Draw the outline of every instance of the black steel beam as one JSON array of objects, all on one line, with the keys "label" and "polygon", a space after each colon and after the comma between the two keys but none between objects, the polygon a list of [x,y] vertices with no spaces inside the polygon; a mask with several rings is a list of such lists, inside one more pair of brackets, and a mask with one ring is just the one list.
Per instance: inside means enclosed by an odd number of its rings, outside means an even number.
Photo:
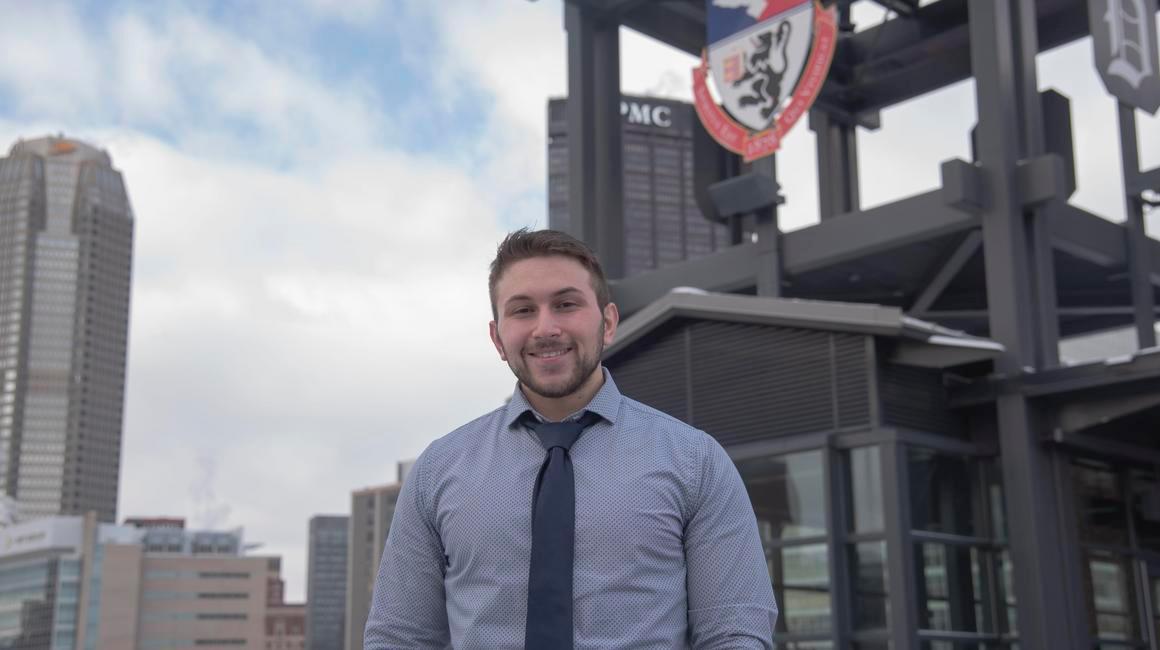
[{"label": "black steel beam", "polygon": [[[1156,341],[1154,307],[1155,298],[1150,277],[1150,256],[1148,248],[1151,241],[1147,234],[1144,220],[1143,207],[1139,197],[1129,192],[1125,197],[1126,210],[1125,231],[1127,242],[1129,281],[1134,309],[1134,322],[1139,348],[1155,347]],[[1118,111],[1122,170],[1125,187],[1129,188],[1140,183],[1139,155],[1137,139],[1136,112],[1133,107],[1123,102],[1118,102]]]},{"label": "black steel beam", "polygon": [[1076,206],[1066,205],[1051,214],[1050,223],[1053,245],[1056,249],[1083,260],[1108,268],[1122,268],[1126,263],[1126,247],[1122,227],[1088,212]]},{"label": "black steel beam", "polygon": [[[957,309],[955,310],[911,311],[907,314],[917,319],[943,323],[950,322],[965,324],[979,324],[986,323],[989,313],[983,309]],[[1134,314],[1134,308],[1130,306],[1088,306],[1086,307],[1061,307],[1057,309],[1058,316],[1064,319],[1102,317],[1120,317],[1126,325]],[[1160,318],[1160,305],[1154,309],[1154,314]]]},{"label": "black steel beam", "polygon": [[604,0],[603,5],[603,10],[605,15],[618,20],[623,16],[635,10],[641,6],[655,1],[653,0]]},{"label": "black steel beam", "polygon": [[565,5],[565,25],[567,33],[569,99],[566,107],[569,138],[569,221],[573,234],[590,244],[600,256],[606,272],[612,278],[623,276],[624,262],[623,227],[623,189],[619,73],[619,31],[616,23],[601,19],[598,12],[589,6],[570,2]]},{"label": "black steel beam", "polygon": [[911,538],[911,516],[909,494],[909,470],[906,445],[893,441],[880,445],[880,466],[882,481],[883,513],[887,552],[887,591],[890,595],[889,624],[891,631],[891,647],[895,650],[919,650],[920,646],[916,633],[919,626],[915,575],[916,569],[914,544]]},{"label": "black steel beam", "polygon": [[1052,440],[1068,450],[1081,452],[1084,456],[1122,460],[1129,459],[1136,461],[1160,466],[1160,452],[1155,449],[1133,444],[1120,442],[1103,437],[1079,433],[1066,433],[1062,431],[1053,432]]},{"label": "black steel beam", "polygon": [[998,376],[949,389],[949,405],[953,408],[976,406],[995,401],[1002,394],[1016,392],[1032,399],[1047,399],[1061,404],[1082,399],[1082,393],[1099,389],[1122,394],[1150,392],[1153,384],[1160,381],[1160,353],[1145,354],[1116,361],[1096,362],[1069,367],[1052,369],[1042,373],[1012,377]]},{"label": "black steel beam", "polygon": [[846,513],[851,511],[852,505],[847,502],[847,495],[851,494],[848,484],[848,474],[845,470],[848,462],[848,455],[828,443],[824,450],[823,472],[829,497],[829,506],[826,513],[828,543],[827,554],[830,567],[829,576],[830,592],[833,596],[831,607],[831,621],[832,641],[836,647],[846,647],[849,643],[853,605],[848,582],[844,577],[850,575],[850,555],[846,541],[847,520]]},{"label": "black steel beam", "polygon": [[1137,196],[1145,191],[1160,192],[1160,167],[1158,167],[1147,171],[1143,171],[1139,173],[1131,184],[1126,188],[1128,194]]},{"label": "black steel beam", "polygon": [[817,160],[819,193],[819,219],[826,220],[837,215],[857,211],[860,207],[856,126],[834,119],[822,109],[815,108],[809,112],[809,125],[816,135]]},{"label": "black steel beam", "polygon": [[[1125,269],[1128,263],[1127,242],[1124,226],[1104,219],[1074,205],[1063,204],[1049,216],[1050,232],[1054,248],[1073,256],[1110,269]],[[1149,264],[1149,277],[1153,285],[1160,285],[1160,242],[1148,237],[1144,242]]]},{"label": "black steel beam", "polygon": [[969,233],[940,267],[932,276],[926,287],[919,294],[908,311],[912,313],[918,313],[927,312],[941,294],[963,267],[975,254],[981,246],[982,242],[981,232],[976,230]]},{"label": "black steel beam", "polygon": [[629,12],[620,15],[621,24],[634,30],[685,52],[699,57],[706,44],[706,30],[704,19],[698,20],[666,3],[649,2],[639,5]]},{"label": "black steel beam", "polygon": [[871,209],[840,215],[810,227],[787,233],[784,237],[785,269],[791,276],[882,252],[976,227],[979,223],[978,217],[953,208],[946,204],[941,190],[935,190]]},{"label": "black steel beam", "polygon": [[755,286],[760,250],[756,244],[748,243],[728,248],[709,256],[638,274],[628,278],[612,282],[613,297],[623,317],[638,311],[676,287],[692,287],[712,291],[732,291],[747,287]]},{"label": "black steel beam", "polygon": [[[780,235],[784,274],[789,277],[870,256],[910,244],[976,228],[980,223],[977,217],[946,205],[946,197],[941,189],[889,204],[836,217],[809,227]],[[614,283],[614,295],[619,306],[626,315],[642,308],[674,287],[689,286],[716,291],[731,291],[756,285],[758,249],[752,244],[742,244],[699,259],[640,274]],[[1126,240],[1123,227],[1075,206],[1064,204],[1051,212],[1048,223],[1053,248],[1112,270],[1125,268],[1127,261]],[[931,312],[927,310],[914,310],[914,317],[945,321],[986,320],[985,312]],[[1149,239],[1153,284],[1160,287],[1160,242]],[[1060,309],[1061,318],[1081,315],[1074,309]],[[1121,309],[1109,311],[1099,315],[1121,315]]]},{"label": "black steel beam", "polygon": [[[967,29],[967,0],[940,0],[917,10],[912,17],[892,20],[853,35],[840,43],[840,48],[850,48],[850,54],[841,53],[840,61],[853,61],[854,65],[841,67],[833,73],[822,94],[823,100],[846,106],[851,113],[880,109],[927,93],[971,77],[969,35]],[[1083,37],[1088,33],[1087,10],[1084,3],[1071,0],[1041,0],[1036,3],[1039,51],[1045,51]]]},{"label": "black steel beam", "polygon": [[1070,401],[1064,404],[1053,414],[1054,424],[1053,428],[1066,434],[1080,432],[1124,416],[1142,411],[1160,404],[1160,395],[1154,387],[1140,394],[1116,395]]},{"label": "black steel beam", "polygon": [[[995,361],[996,372],[1017,378],[1036,365],[1036,324],[1041,316],[1035,299],[1034,252],[1017,180],[1018,161],[1026,156],[1025,129],[1039,127],[1041,116],[1022,97],[1035,88],[1034,56],[1037,49],[1035,34],[1035,4],[1030,0],[970,0],[968,22],[970,40],[977,45],[969,50],[975,83],[978,120],[976,138],[978,159],[990,196],[982,215],[987,296],[991,337],[1004,345],[1007,353]],[[1066,627],[1058,625],[1057,617],[1083,616],[1085,612],[1068,612],[1060,548],[1074,539],[1075,531],[1060,531],[1053,490],[1067,487],[1054,485],[1048,456],[1039,443],[1036,430],[1038,414],[1023,394],[1010,393],[997,396],[996,411],[1016,594],[1021,646],[1079,650]]]},{"label": "black steel beam", "polygon": [[565,27],[567,34],[568,66],[568,101],[566,111],[569,139],[569,199],[568,203],[571,234],[593,245],[596,239],[594,219],[595,211],[595,147],[591,140],[595,127],[595,117],[589,106],[594,94],[595,77],[594,72],[595,26],[592,17],[594,10],[586,4],[570,2],[565,5]]},{"label": "black steel beam", "polygon": [[908,17],[914,15],[918,8],[918,0],[873,0],[878,4],[886,9],[894,12],[899,15]]},{"label": "black steel beam", "polygon": [[[917,9],[911,16],[897,18],[841,39],[829,79],[822,92],[818,103],[855,114],[877,110],[970,78],[971,72],[966,0],[942,0]],[[624,11],[615,11],[623,25],[698,57],[706,44],[704,14],[700,5],[686,2],[638,2],[631,0],[598,3],[590,0],[582,4],[604,8],[624,7]],[[1045,51],[1083,37],[1088,33],[1087,10],[1084,3],[1073,0],[1040,0],[1036,5],[1040,51]],[[908,4],[906,0],[886,0]],[[567,0],[572,4],[583,0]]]}]

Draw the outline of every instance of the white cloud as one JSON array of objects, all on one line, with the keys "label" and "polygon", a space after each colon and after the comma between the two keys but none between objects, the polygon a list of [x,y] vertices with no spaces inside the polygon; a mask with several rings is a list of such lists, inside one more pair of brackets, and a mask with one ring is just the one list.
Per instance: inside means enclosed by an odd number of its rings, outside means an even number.
[{"label": "white cloud", "polygon": [[61,106],[90,106],[97,102],[103,90],[101,82],[103,76],[100,63],[104,54],[70,6],[57,3],[25,3],[18,10],[11,6],[0,21],[0,42],[4,42],[4,54],[0,59],[0,89],[9,87],[16,109],[29,114],[57,112]]},{"label": "white cloud", "polygon": [[[262,169],[250,164],[192,157],[142,135],[94,133],[90,140],[119,142],[111,153],[130,185],[138,218],[122,500],[123,514],[218,512],[217,502],[230,505],[226,524],[246,526],[249,538],[283,551],[292,594],[301,593],[305,522],[312,513],[345,511],[351,489],[392,480],[395,461],[417,455],[428,441],[500,403],[511,386],[510,374],[496,358],[485,333],[489,313],[484,282],[491,244],[500,238],[495,209],[472,178],[440,162],[382,152],[331,161],[308,175]],[[192,461],[209,455],[216,459],[215,504],[200,503],[202,473]]]}]

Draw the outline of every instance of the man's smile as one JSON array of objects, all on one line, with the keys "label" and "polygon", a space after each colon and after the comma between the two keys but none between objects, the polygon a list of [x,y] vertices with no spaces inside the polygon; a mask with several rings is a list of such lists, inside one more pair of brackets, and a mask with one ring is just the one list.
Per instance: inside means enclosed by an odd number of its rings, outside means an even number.
[{"label": "man's smile", "polygon": [[557,358],[571,351],[571,346],[566,348],[562,348],[549,350],[544,350],[537,352],[529,352],[528,355],[532,357],[544,360]]}]

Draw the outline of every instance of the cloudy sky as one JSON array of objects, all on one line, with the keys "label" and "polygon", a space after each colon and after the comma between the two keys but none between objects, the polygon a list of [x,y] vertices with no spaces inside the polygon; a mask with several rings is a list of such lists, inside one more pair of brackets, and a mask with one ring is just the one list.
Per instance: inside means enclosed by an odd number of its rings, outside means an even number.
[{"label": "cloudy sky", "polygon": [[[291,599],[305,594],[305,535],[311,514],[346,512],[351,490],[394,480],[396,461],[415,457],[429,441],[500,403],[514,382],[487,340],[486,265],[505,230],[546,224],[545,100],[565,92],[565,38],[560,0],[306,0],[296,3],[162,2],[0,3],[0,147],[21,138],[63,133],[107,149],[126,180],[137,220],[120,515],[184,515],[193,526],[245,527],[247,538],[282,556]],[[968,155],[967,131],[974,120],[972,85],[968,82],[883,113],[881,131],[860,134],[863,201],[870,206],[938,185],[938,162]],[[1041,82],[1072,97],[1080,166],[1077,205],[1123,219],[1113,104],[1097,81],[1087,39],[1040,57]],[[692,59],[633,33],[622,32],[622,87],[628,92],[689,98]],[[816,219],[813,137],[802,122],[789,137],[778,165],[789,202],[783,214],[785,228],[801,228]],[[1160,119],[1145,118],[1140,125],[1143,165],[1160,166]],[[856,16],[860,29],[883,20],[883,12],[864,2]]]}]

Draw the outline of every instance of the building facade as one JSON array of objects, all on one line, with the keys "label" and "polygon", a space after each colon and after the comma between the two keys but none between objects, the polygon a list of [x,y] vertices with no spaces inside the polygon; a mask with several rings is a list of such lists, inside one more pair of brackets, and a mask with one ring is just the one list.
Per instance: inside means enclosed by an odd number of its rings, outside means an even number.
[{"label": "building facade", "polygon": [[[695,116],[692,105],[678,101],[625,95],[621,100],[621,115],[623,158],[624,263],[626,276],[703,256],[730,245],[729,229],[724,226],[708,221],[697,206],[693,193],[693,132]],[[548,104],[548,222],[549,228],[573,232],[569,211],[569,146],[566,99],[553,99]]]},{"label": "building facade", "polygon": [[130,289],[133,218],[121,173],[113,168],[109,154],[83,143],[59,136],[17,142],[0,162],[0,492],[18,500],[23,517],[96,512],[102,521],[114,521],[118,489]]},{"label": "building facade", "polygon": [[347,559],[350,517],[338,515],[318,515],[309,520],[308,539],[307,600],[306,623],[309,650],[343,650],[345,637],[345,620],[347,585]]},{"label": "building facade", "polygon": [[142,648],[186,648],[221,646],[299,650],[304,648],[304,606],[283,603],[279,557],[243,556],[241,531],[188,531],[176,528],[150,529],[99,523],[94,512],[83,517],[69,516],[48,517],[0,528],[0,647],[25,650],[136,650]]},{"label": "building facade", "polygon": [[388,485],[366,488],[352,493],[347,559],[346,612],[345,643],[347,650],[362,650],[364,630],[369,613],[378,567],[390,528],[402,483],[394,483]]},{"label": "building facade", "polygon": [[265,643],[266,650],[304,650],[308,647],[307,632],[307,606],[303,604],[271,604],[267,611],[265,619],[266,628]]},{"label": "building facade", "polygon": [[[874,24],[855,26],[859,3],[813,3],[816,11],[834,10],[840,23],[832,66],[808,117],[817,150],[818,223],[781,233],[767,192],[776,165],[745,165],[722,150],[693,161],[715,210],[755,214],[755,237],[702,258],[619,279],[611,289],[623,319],[605,359],[624,392],[708,431],[720,441],[741,471],[757,516],[781,613],[774,635],[778,648],[900,650],[1160,648],[1160,443],[1160,351],[1155,324],[1160,302],[1160,244],[1147,233],[1144,216],[1160,192],[1160,167],[1142,168],[1138,112],[1155,113],[1160,102],[1155,2],[939,0],[879,0],[891,13]],[[636,3],[566,0],[570,153],[570,211],[599,255],[619,257],[618,227],[630,217],[615,200],[624,155],[619,126],[620,29],[634,29],[698,57],[707,46],[706,12],[695,2]],[[867,209],[859,199],[860,167],[874,164],[894,172],[897,159],[868,159],[858,151],[859,131],[882,127],[881,111],[964,82],[970,83],[974,125],[956,128],[936,114],[928,124],[972,144],[968,157],[938,164],[939,187]],[[1101,179],[1125,208],[1122,222],[1075,204],[1077,132],[1104,116],[1072,114],[1068,97],[1039,87],[1041,54],[1088,37],[1098,44],[1089,76],[1102,78],[1118,113],[1100,165],[1119,175]],[[1133,353],[1072,365],[1061,360],[1060,341],[1117,327],[1132,327],[1138,347]]]}]

